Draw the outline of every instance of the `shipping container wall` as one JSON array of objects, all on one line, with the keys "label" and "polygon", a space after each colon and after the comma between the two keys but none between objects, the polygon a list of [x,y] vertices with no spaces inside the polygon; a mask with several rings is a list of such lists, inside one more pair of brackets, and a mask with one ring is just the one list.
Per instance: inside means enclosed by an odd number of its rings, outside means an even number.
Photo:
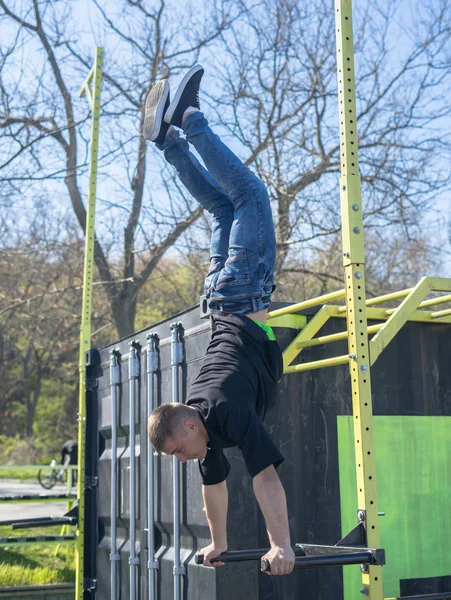
[{"label": "shipping container wall", "polygon": [[[117,463],[116,580],[116,600],[176,599],[174,588],[173,489],[173,457],[154,456],[155,537],[157,569],[148,571],[147,505],[147,402],[151,391],[155,405],[175,400],[171,348],[171,323],[181,322],[183,361],[177,368],[180,402],[199,371],[210,337],[210,320],[201,319],[198,306],[132,336],[89,354],[88,379],[92,384],[86,398],[95,430],[88,438],[87,456],[98,457],[98,481],[96,501],[87,504],[86,519],[91,536],[87,540],[85,572],[97,583],[90,597],[111,600],[112,529],[111,522],[111,490],[112,459]],[[443,507],[446,499],[440,497],[440,481],[450,488],[451,476],[442,455],[451,448],[451,437],[447,419],[451,413],[450,326],[409,323],[382,354],[372,371],[373,394],[378,484],[382,541],[387,553],[385,596],[441,591],[451,571],[440,557],[450,554],[451,520],[448,510],[443,513],[440,527],[432,527],[433,516],[427,512],[427,506]],[[335,544],[357,523],[349,373],[347,365],[284,376],[279,389],[277,406],[267,415],[267,427],[286,459],[278,470],[287,494],[292,542]],[[331,600],[353,600],[361,597],[359,567],[299,570],[286,577],[271,577],[260,572],[258,563],[234,563],[215,570],[194,564],[194,554],[210,541],[202,498],[201,481],[196,460],[180,466],[180,510],[181,560],[186,574],[181,576],[181,598],[188,600]],[[228,549],[268,548],[264,522],[252,491],[252,483],[239,450],[231,449],[225,451],[232,468],[227,481],[229,492]],[[302,362],[347,353],[345,341],[328,346],[304,349]],[[159,370],[149,376],[150,360],[147,351],[150,332],[158,342]],[[135,466],[135,519],[130,522],[130,497],[131,459]],[[297,335],[294,329],[275,329],[282,350]],[[424,519],[422,537],[412,531],[405,536],[404,519],[414,528],[415,513]],[[135,408],[135,447],[133,459],[130,450],[130,397]],[[414,497],[415,463],[421,464],[422,502]],[[115,350],[120,382],[112,385],[110,368],[111,350]],[[117,453],[112,455],[113,405],[117,407]],[[331,319],[324,333],[339,332],[345,327],[344,319]],[[402,499],[389,491],[404,473]],[[134,531],[136,559],[128,564]],[[149,595],[149,576],[155,580],[155,595]],[[409,543],[408,553],[401,551],[404,543]]]}]

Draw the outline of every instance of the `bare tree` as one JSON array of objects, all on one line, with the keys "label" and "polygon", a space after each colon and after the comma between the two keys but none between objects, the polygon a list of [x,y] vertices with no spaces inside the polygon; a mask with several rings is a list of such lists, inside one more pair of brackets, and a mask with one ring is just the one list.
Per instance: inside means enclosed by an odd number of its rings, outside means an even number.
[{"label": "bare tree", "polygon": [[[331,246],[340,228],[338,189],[339,161],[334,8],[318,0],[303,4],[294,0],[227,1],[204,0],[201,14],[195,2],[123,0],[113,3],[94,0],[106,51],[103,98],[98,223],[99,240],[96,244],[96,264],[119,336],[133,332],[139,294],[168,248],[186,243],[188,230],[200,214],[154,153],[150,161],[148,149],[141,136],[144,96],[156,79],[177,73],[199,59],[207,58],[209,66],[204,89],[209,90],[209,115],[214,114],[213,123],[233,139],[235,148],[268,184],[274,205],[278,244],[277,278],[292,272],[293,262],[304,252],[304,271],[323,269],[315,258],[320,249]],[[411,9],[422,13],[410,26],[404,25],[397,3],[382,0],[355,10],[355,32],[359,144],[366,227],[378,231],[380,237],[412,241],[420,238],[422,220],[432,200],[449,186],[449,132],[445,127],[450,110],[446,94],[450,76],[450,0],[414,3]],[[85,48],[68,3],[30,0],[17,12],[15,3],[0,0],[0,24],[9,32],[1,42],[0,121],[4,141],[0,150],[0,176],[9,208],[12,198],[31,198],[43,184],[57,196],[68,196],[80,227],[85,228],[85,211],[80,190],[86,179],[88,124],[85,105],[73,99],[91,64],[91,48]],[[335,280],[324,275],[321,285]],[[6,215],[5,228],[14,226]],[[53,201],[53,210],[58,210],[59,200]],[[402,37],[403,48],[396,47]]]},{"label": "bare tree", "polygon": [[[333,238],[340,228],[338,181],[340,165],[335,38],[335,17],[332,4],[316,0],[301,3],[294,0],[260,0],[240,3],[243,13],[238,23],[221,37],[222,50],[226,56],[217,67],[217,77],[221,83],[219,92],[211,95],[211,110],[216,109],[216,118],[235,140],[239,140],[248,164],[258,171],[270,189],[276,218],[278,247],[277,275],[282,275],[289,259],[303,254],[312,261],[316,249],[328,244],[325,238]],[[449,1],[398,3],[382,1],[364,3],[363,8],[356,3],[354,24],[356,61],[357,120],[359,139],[359,161],[364,201],[364,221],[367,228],[377,228],[380,236],[404,238],[408,244],[421,234],[424,217],[432,201],[449,188],[450,176],[449,163],[451,144],[449,125],[450,106],[447,93],[451,77],[451,6]],[[409,26],[408,11],[415,15]],[[214,45],[211,56],[218,51]]]},{"label": "bare tree", "polygon": [[[4,415],[5,410],[19,414],[21,433],[31,438],[38,402],[49,391],[54,402],[60,394],[68,396],[66,404],[64,396],[60,398],[60,409],[71,404],[76,405],[73,395],[76,383],[76,368],[78,352],[78,334],[80,322],[82,279],[82,265],[81,261],[83,242],[74,226],[63,222],[56,224],[47,241],[37,218],[35,233],[23,237],[20,241],[11,236],[9,246],[4,243],[0,253],[0,414]],[[94,298],[93,311],[93,329],[99,342],[105,339],[102,332],[111,332],[114,328],[105,294],[102,289]],[[10,419],[2,417],[2,431],[11,432]],[[64,414],[69,413],[74,419],[74,410],[65,410]],[[55,237],[61,238],[57,243]]]},{"label": "bare tree", "polygon": [[[104,283],[118,335],[125,336],[133,331],[138,294],[163,255],[201,214],[190,199],[174,200],[168,187],[169,208],[153,200],[145,215],[143,209],[148,158],[146,142],[140,134],[143,125],[145,96],[156,80],[195,62],[200,52],[230,25],[231,17],[219,2],[212,1],[207,17],[194,24],[194,4],[185,3],[183,15],[178,6],[178,22],[186,19],[194,25],[181,30],[170,25],[169,11],[177,6],[161,0],[149,4],[140,0],[126,0],[106,9],[106,3],[95,1],[106,29],[115,34],[115,48],[105,65],[103,101],[104,139],[103,155],[99,169],[110,176],[110,185],[105,200],[111,216],[98,226],[113,235],[102,244],[95,238],[95,261],[100,278]],[[92,49],[85,51],[77,41],[69,6],[62,2],[30,0],[18,10],[14,3],[0,0],[2,30],[7,27],[12,33],[2,45],[0,86],[2,91],[0,123],[5,143],[0,160],[2,179],[15,193],[21,182],[63,180],[75,215],[82,230],[86,228],[86,214],[79,181],[86,169],[86,156],[82,158],[79,143],[86,135],[86,107],[74,102],[74,95],[91,65]],[[139,238],[151,251],[140,265],[136,259],[136,243]],[[121,249],[117,248],[117,232],[123,226]],[[118,177],[117,166],[120,161],[124,169]],[[26,54],[25,65],[20,63],[22,51]],[[18,77],[11,76],[12,68],[18,69]],[[119,268],[122,276],[115,276]]]}]

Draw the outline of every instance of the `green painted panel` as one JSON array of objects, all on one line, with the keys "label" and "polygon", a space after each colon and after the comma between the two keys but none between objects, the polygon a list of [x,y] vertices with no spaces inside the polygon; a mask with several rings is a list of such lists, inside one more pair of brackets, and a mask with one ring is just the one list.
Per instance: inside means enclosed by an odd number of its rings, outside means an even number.
[{"label": "green painted panel", "polygon": [[[383,567],[384,596],[389,598],[400,594],[399,579],[435,577],[451,575],[451,513],[450,509],[451,487],[451,417],[419,416],[376,416],[374,420],[376,470],[379,512],[385,512],[385,516],[380,517],[381,546],[386,550],[387,565]],[[357,524],[357,502],[353,424],[352,416],[337,416],[339,460],[341,515],[343,536]],[[361,600],[361,576],[359,567],[344,567],[344,599],[349,600]]]}]

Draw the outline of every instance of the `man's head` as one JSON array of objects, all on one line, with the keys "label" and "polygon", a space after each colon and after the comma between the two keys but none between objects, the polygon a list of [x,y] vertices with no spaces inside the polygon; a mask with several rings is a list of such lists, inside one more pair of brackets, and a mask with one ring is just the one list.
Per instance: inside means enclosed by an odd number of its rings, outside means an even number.
[{"label": "man's head", "polygon": [[160,454],[174,455],[182,462],[192,459],[203,459],[207,451],[208,434],[196,410],[186,405],[175,403],[167,403],[155,409],[150,416],[148,426],[149,438],[154,449]]}]

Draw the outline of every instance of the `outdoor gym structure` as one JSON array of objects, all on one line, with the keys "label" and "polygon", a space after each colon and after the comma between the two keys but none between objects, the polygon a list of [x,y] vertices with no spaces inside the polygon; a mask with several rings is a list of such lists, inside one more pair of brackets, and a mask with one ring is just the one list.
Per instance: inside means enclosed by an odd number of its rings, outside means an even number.
[{"label": "outdoor gym structure", "polygon": [[[182,313],[185,323],[173,322],[169,336],[162,336],[163,325],[155,326],[145,339],[138,333],[134,339],[104,350],[91,349],[91,307],[94,264],[94,225],[102,63],[102,50],[98,47],[94,66],[80,92],[88,96],[92,113],[91,159],[88,208],[87,212],[83,312],[80,342],[79,475],[78,484],[77,559],[76,598],[138,599],[193,598],[200,600],[220,596],[219,582],[214,589],[199,583],[203,576],[198,570],[189,578],[187,569],[201,569],[202,556],[197,555],[194,542],[186,551],[187,540],[205,537],[205,516],[187,485],[187,480],[195,476],[186,465],[183,472],[177,458],[172,459],[172,507],[164,474],[168,462],[156,462],[142,425],[158,402],[157,389],[172,389],[172,398],[161,391],[160,400],[182,401],[191,373],[181,375],[182,364],[190,362],[189,351],[199,362],[209,333],[208,310],[201,299],[201,315],[208,318],[202,323],[190,312]],[[360,564],[362,584],[354,593],[372,600],[384,600],[382,567],[385,563],[385,554],[380,542],[371,375],[372,368],[387,346],[407,323],[451,324],[451,310],[430,310],[434,306],[451,301],[451,279],[425,277],[414,287],[367,300],[365,290],[365,258],[359,168],[351,0],[336,0],[337,67],[341,154],[340,188],[344,281],[344,289],[320,297],[272,310],[268,316],[270,325],[282,331],[296,331],[283,351],[285,375],[348,364],[352,399],[353,435],[358,496],[358,508],[356,526],[334,546],[296,543],[296,569]],[[266,549],[225,552],[218,560],[235,563],[243,591],[246,585],[246,561],[260,562]],[[347,350],[340,355],[302,362],[298,359],[317,347],[347,341]],[[414,596],[403,594],[402,599],[443,600],[451,597],[451,584],[447,591]],[[329,322],[346,319],[346,330],[317,335]],[[173,590],[157,580],[157,575],[167,583],[170,561]],[[394,299],[400,301],[396,309],[379,306]],[[145,378],[141,379],[141,361],[146,356]],[[127,386],[122,385],[123,369],[127,363]],[[305,600],[320,597],[305,589]],[[274,598],[290,597],[286,589]],[[430,292],[448,293],[428,299]],[[387,555],[387,565],[394,558]]]}]

